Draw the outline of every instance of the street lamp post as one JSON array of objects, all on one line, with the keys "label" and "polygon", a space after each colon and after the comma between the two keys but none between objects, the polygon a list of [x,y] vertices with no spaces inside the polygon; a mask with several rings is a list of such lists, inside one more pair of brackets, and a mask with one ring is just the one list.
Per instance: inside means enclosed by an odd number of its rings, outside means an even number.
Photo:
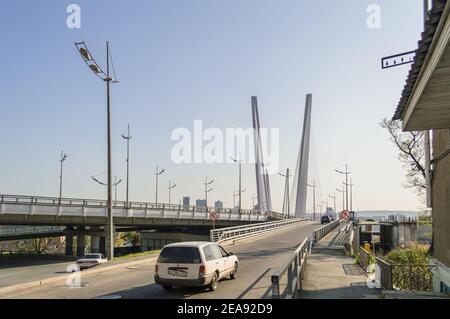
[{"label": "street lamp post", "polygon": [[63,164],[67,158],[68,155],[63,152],[65,151],[61,151],[61,156],[59,162],[60,160],[60,177],[59,194],[59,204],[61,204],[62,194],[63,176]]},{"label": "street lamp post", "polygon": [[331,198],[333,198],[334,202],[334,208],[335,214],[337,214],[336,207],[336,193],[334,193],[333,196],[329,195],[327,195]]},{"label": "street lamp post", "polygon": [[130,141],[132,138],[132,136],[130,134],[130,125],[128,125],[127,131],[127,135],[123,134],[122,133],[122,138],[126,140],[127,144],[127,157],[126,161],[127,165],[126,186],[126,206],[128,210],[129,204],[129,149]]},{"label": "street lamp post", "polygon": [[290,207],[289,188],[289,179],[291,176],[289,173],[289,167],[286,172],[286,174],[279,173],[280,176],[285,177],[285,187],[283,205],[282,212],[284,213],[287,209],[287,214],[289,219],[290,217]]},{"label": "street lamp post", "polygon": [[155,197],[155,203],[158,204],[158,177],[165,172],[165,169],[159,170],[159,168],[157,164],[155,174],[156,178],[156,182]]},{"label": "street lamp post", "polygon": [[205,178],[205,184],[204,182],[205,188],[205,206],[207,209],[208,205],[208,193],[212,191],[214,189],[212,188],[208,189],[208,186],[212,184],[213,182],[214,184],[214,180],[212,180],[208,182],[208,177]]},{"label": "street lamp post", "polygon": [[313,190],[313,221],[316,221],[316,203],[315,194],[315,190],[317,186],[315,183],[315,180],[314,180],[312,185],[308,184],[306,185],[312,188]]},{"label": "street lamp post", "polygon": [[342,211],[345,211],[345,190],[344,186],[342,186],[342,190],[338,189],[336,189],[337,191],[342,193],[343,194],[342,203],[342,207],[343,207]]},{"label": "street lamp post", "polygon": [[336,169],[335,170],[337,173],[345,175],[345,188],[346,206],[344,209],[344,210],[347,209],[348,211],[349,205],[348,188],[348,175],[352,173],[348,171],[348,164],[345,164],[345,172],[340,170]]},{"label": "street lamp post", "polygon": [[169,205],[171,205],[171,193],[172,189],[173,189],[177,186],[176,184],[172,185],[171,182],[172,181],[169,181],[169,185],[168,189],[169,193]]},{"label": "street lamp post", "polygon": [[106,83],[107,103],[107,169],[108,173],[107,194],[107,215],[108,215],[106,228],[106,254],[108,259],[111,260],[114,256],[114,229],[112,209],[112,181],[111,139],[111,122],[110,99],[110,83],[117,83],[118,81],[110,77],[110,56],[111,58],[109,42],[108,40],[106,43],[106,74],[95,61],[85,43],[86,42],[75,43],[76,46],[84,61],[95,75],[96,75]]},{"label": "street lamp post", "polygon": [[241,215],[241,197],[242,193],[241,176],[241,172],[242,160],[239,160],[231,158],[232,161],[239,164],[239,201],[238,214]]}]

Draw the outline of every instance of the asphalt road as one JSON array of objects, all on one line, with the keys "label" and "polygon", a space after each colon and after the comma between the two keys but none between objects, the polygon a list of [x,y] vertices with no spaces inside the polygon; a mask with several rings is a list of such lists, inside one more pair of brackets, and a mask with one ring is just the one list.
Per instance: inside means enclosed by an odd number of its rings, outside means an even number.
[{"label": "asphalt road", "polygon": [[165,292],[161,286],[155,284],[153,280],[155,259],[151,259],[146,263],[135,266],[100,273],[93,275],[85,275],[81,272],[81,288],[68,288],[65,283],[57,283],[29,289],[15,294],[10,294],[6,298],[66,299],[116,298],[133,299],[179,299],[183,298],[202,299],[219,299],[260,298],[266,291],[270,284],[270,275],[272,270],[280,266],[286,259],[305,238],[311,235],[312,230],[319,227],[319,225],[308,222],[301,225],[295,226],[287,230],[236,245],[226,248],[238,256],[240,263],[238,278],[234,280],[225,279],[220,282],[218,290],[214,292],[210,292],[202,288],[177,288],[170,292]]}]

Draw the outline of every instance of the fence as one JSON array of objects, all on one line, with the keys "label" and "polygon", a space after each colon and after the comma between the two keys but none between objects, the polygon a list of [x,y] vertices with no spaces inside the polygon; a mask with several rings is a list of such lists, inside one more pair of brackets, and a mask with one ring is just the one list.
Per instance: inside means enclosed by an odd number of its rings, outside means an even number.
[{"label": "fence", "polygon": [[385,260],[380,258],[376,259],[380,274],[380,283],[383,288],[389,290],[397,290],[420,291],[430,292],[433,291],[433,275],[431,269],[435,267],[427,264],[423,265],[406,265],[392,264]]},{"label": "fence", "polygon": [[315,243],[319,242],[322,239],[338,226],[339,226],[341,221],[337,220],[324,226],[314,231],[313,232],[313,238]]},{"label": "fence", "polygon": [[360,247],[359,256],[359,263],[362,268],[366,271],[368,271],[368,269],[371,263],[371,253],[365,250],[364,248]]},{"label": "fence", "polygon": [[302,281],[304,278],[308,252],[309,240],[307,237],[287,261],[277,270],[271,275],[271,286],[270,290],[272,299],[288,299],[297,298],[298,292],[302,290]]},{"label": "fence", "polygon": [[289,220],[273,222],[268,222],[249,225],[224,228],[213,230],[210,231],[210,238],[212,242],[218,242],[222,243],[228,241],[242,239],[246,238],[251,237],[265,233],[270,232],[277,229],[293,225],[308,220],[306,219],[289,219]]}]

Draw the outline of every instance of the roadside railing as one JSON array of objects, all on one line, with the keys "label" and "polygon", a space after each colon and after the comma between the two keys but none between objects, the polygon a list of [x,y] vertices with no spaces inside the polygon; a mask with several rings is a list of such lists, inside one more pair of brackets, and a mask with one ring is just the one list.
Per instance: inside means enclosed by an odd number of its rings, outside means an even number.
[{"label": "roadside railing", "polygon": [[267,222],[249,225],[232,227],[217,229],[210,231],[210,240],[213,242],[217,242],[221,243],[256,236],[282,228],[290,226],[309,219],[290,219],[288,220],[272,222]]},{"label": "roadside railing", "polygon": [[4,236],[21,235],[34,234],[45,233],[56,232],[60,232],[64,230],[64,227],[58,226],[37,226],[33,227],[23,226],[18,226],[16,227],[10,226],[6,228],[0,228],[0,237]]},{"label": "roadside railing", "polygon": [[321,227],[313,232],[313,238],[315,243],[317,243],[327,235],[333,230],[337,227],[339,226],[341,221],[337,220],[333,222],[325,225],[326,226]]},{"label": "roadside railing", "polygon": [[367,272],[371,263],[371,253],[364,249],[365,248],[360,247],[359,256],[359,263],[362,268]]},{"label": "roadside railing", "polygon": [[292,299],[297,297],[299,292],[302,291],[302,282],[305,275],[307,258],[308,254],[309,240],[310,239],[306,238],[287,261],[277,270],[271,275],[271,299]]},{"label": "roadside railing", "polygon": [[433,277],[432,270],[434,266],[426,264],[422,265],[408,265],[392,264],[385,260],[380,258],[376,258],[376,262],[380,273],[380,283],[382,288],[388,290],[395,290],[418,291],[429,292],[433,291]]}]

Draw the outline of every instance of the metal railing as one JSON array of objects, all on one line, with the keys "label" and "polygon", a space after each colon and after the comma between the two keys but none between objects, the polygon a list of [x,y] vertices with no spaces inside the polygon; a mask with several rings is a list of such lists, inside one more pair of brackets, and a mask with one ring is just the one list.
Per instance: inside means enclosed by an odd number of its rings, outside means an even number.
[{"label": "metal railing", "polygon": [[337,220],[333,222],[325,225],[326,226],[321,227],[318,229],[313,231],[313,238],[315,243],[317,243],[327,235],[333,230],[337,227],[339,226],[341,221]]},{"label": "metal railing", "polygon": [[391,264],[386,260],[379,258],[375,258],[380,272],[380,283],[382,288],[388,290],[397,290],[418,291],[429,292],[433,291],[433,275],[432,270],[434,266],[426,264],[422,265],[411,265]]},{"label": "metal railing", "polygon": [[[241,209],[240,214],[238,209],[226,209],[228,208],[217,209],[210,207],[203,207],[168,204],[159,204],[140,202],[130,202],[114,201],[113,204],[114,215],[121,217],[151,217],[195,219],[210,219],[210,213],[216,213],[215,219],[220,220],[234,220],[255,222],[266,221],[270,218],[275,219],[286,219],[285,215],[274,212],[263,212],[256,210],[249,210]],[[107,203],[105,200],[89,199],[65,198],[36,196],[8,195],[0,194],[0,215],[18,211],[19,214],[33,214],[40,209],[46,214],[53,215],[62,215],[67,214],[71,215],[84,214],[94,214],[98,216],[103,213],[106,214]]]},{"label": "metal railing", "polygon": [[371,264],[371,253],[365,250],[364,248],[360,247],[359,254],[359,262],[360,266],[364,269],[364,271],[368,272],[370,264]]},{"label": "metal railing", "polygon": [[302,281],[305,275],[307,258],[308,254],[309,240],[307,237],[296,250],[281,267],[272,274],[271,279],[271,299],[292,299],[297,297],[298,292],[302,290]]},{"label": "metal railing", "polygon": [[222,243],[228,241],[242,239],[258,235],[269,232],[308,220],[309,219],[288,219],[290,220],[271,222],[259,223],[255,225],[250,225],[231,227],[212,230],[210,232],[210,238],[212,242],[217,242]]}]

